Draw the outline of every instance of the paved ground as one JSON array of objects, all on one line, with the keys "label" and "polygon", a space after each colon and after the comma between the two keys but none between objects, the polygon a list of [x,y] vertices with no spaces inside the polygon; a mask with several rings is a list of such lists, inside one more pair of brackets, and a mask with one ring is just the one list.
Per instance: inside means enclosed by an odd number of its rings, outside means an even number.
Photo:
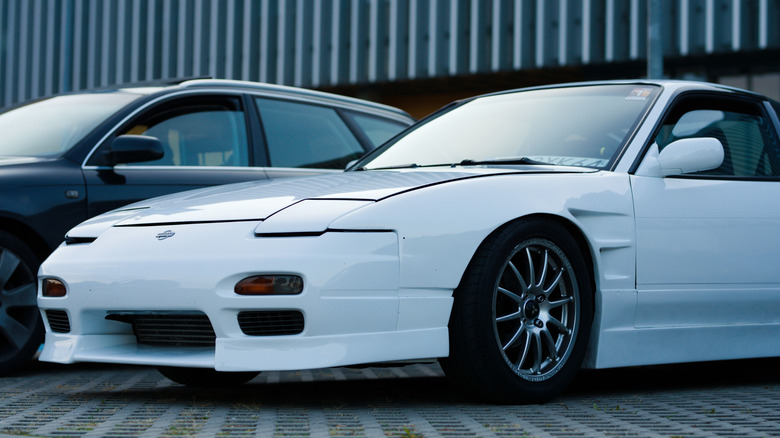
[{"label": "paved ground", "polygon": [[544,405],[496,406],[474,403],[449,387],[437,365],[417,365],[397,368],[329,369],[307,372],[265,373],[246,385],[231,389],[199,390],[171,383],[149,368],[100,365],[59,365],[35,363],[23,373],[0,379],[0,434],[31,436],[129,437],[133,436],[318,437],[586,437],[611,436],[652,437],[755,437],[780,436],[780,360],[773,359],[583,372],[567,394]]}]

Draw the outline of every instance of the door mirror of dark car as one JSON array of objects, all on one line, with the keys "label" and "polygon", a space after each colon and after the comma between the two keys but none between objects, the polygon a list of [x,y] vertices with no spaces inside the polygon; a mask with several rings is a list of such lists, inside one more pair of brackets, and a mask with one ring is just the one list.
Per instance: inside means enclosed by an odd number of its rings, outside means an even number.
[{"label": "door mirror of dark car", "polygon": [[111,165],[123,163],[131,163],[158,160],[164,156],[163,145],[159,139],[151,136],[133,135],[123,135],[115,138],[107,152],[108,160]]},{"label": "door mirror of dark car", "polygon": [[722,164],[724,157],[724,150],[721,143],[717,138],[691,138],[677,140],[669,144],[659,153],[657,143],[653,145],[635,174],[642,176],[666,176],[686,174],[711,170],[717,168]]}]

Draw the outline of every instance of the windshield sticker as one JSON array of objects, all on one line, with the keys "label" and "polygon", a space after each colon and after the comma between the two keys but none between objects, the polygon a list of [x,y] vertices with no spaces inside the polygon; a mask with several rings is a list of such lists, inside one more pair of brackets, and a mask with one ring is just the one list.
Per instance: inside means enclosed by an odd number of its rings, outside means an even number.
[{"label": "windshield sticker", "polygon": [[562,166],[592,167],[605,168],[609,161],[608,159],[577,157],[553,156],[530,156],[526,158],[550,164]]},{"label": "windshield sticker", "polygon": [[650,96],[652,92],[652,88],[634,88],[631,92],[624,100],[637,101],[644,101]]}]

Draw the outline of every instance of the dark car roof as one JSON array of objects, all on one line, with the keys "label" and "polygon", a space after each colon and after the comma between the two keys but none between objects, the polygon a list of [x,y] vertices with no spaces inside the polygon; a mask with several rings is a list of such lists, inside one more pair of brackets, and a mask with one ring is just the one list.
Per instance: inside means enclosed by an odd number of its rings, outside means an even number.
[{"label": "dark car roof", "polygon": [[353,106],[400,115],[410,118],[409,114],[402,110],[391,106],[350,97],[314,90],[273,84],[232,80],[204,79],[196,79],[182,82],[175,87],[184,88],[205,88],[234,89],[242,91],[263,91],[291,97],[301,97],[311,100],[317,100],[326,101],[329,103],[338,103],[347,106]]}]

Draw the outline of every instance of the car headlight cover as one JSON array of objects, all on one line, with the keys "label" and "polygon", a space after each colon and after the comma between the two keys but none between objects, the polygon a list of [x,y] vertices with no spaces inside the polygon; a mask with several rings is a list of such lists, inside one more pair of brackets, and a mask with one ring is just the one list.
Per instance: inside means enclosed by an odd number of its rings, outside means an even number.
[{"label": "car headlight cover", "polygon": [[333,221],[351,212],[374,202],[369,200],[319,199],[307,199],[296,203],[275,213],[259,224],[254,231],[257,236],[324,233]]}]

